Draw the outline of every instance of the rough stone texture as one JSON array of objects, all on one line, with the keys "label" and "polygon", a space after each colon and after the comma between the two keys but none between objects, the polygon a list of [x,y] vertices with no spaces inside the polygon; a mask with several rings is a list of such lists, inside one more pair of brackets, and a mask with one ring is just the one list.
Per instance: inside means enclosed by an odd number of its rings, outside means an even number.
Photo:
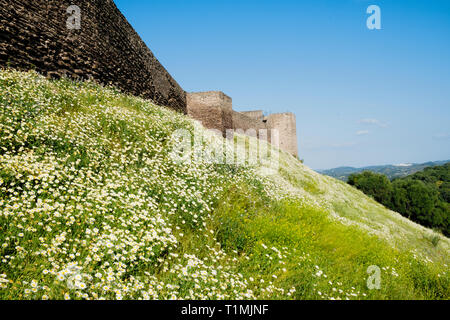
[{"label": "rough stone texture", "polygon": [[295,114],[291,113],[282,113],[278,114],[274,114],[270,115],[266,118],[267,122],[267,128],[272,129],[278,130],[279,134],[279,145],[280,149],[290,153],[295,156],[298,156],[298,144],[297,140],[296,119]]},{"label": "rough stone texture", "polygon": [[264,115],[262,110],[256,110],[254,111],[249,111],[239,112],[242,114],[246,116],[259,121],[263,121]]},{"label": "rough stone texture", "polygon": [[233,128],[232,121],[232,99],[222,92],[216,91],[212,91],[208,92],[187,93],[187,109],[188,115],[202,123],[205,128],[220,130],[226,137],[226,130]]},{"label": "rough stone texture", "polygon": [[[220,130],[225,137],[227,129],[247,131],[253,129],[259,134],[259,130],[268,129],[270,142],[270,129],[279,130],[280,148],[296,156],[298,155],[295,117],[292,113],[276,114],[263,118],[263,111],[236,112],[232,110],[232,99],[223,93],[215,91],[186,94],[183,90],[158,61],[117,8],[112,0],[77,0],[73,2],[66,0],[0,0],[0,66],[9,66],[20,69],[34,69],[46,75],[54,77],[67,76],[85,79],[91,78],[105,84],[113,84],[125,92],[151,99],[160,105],[164,105],[185,113],[198,120],[207,128]],[[77,30],[69,30],[66,25],[68,17],[67,8],[73,4],[81,8],[81,28]]]},{"label": "rough stone texture", "polygon": [[[296,119],[294,113],[287,113],[273,114],[264,118],[262,111],[237,112],[233,111],[233,129],[247,132],[250,130],[250,135],[254,135],[255,130],[258,137],[267,139],[270,142],[278,145],[280,149],[290,153],[295,156],[298,156],[298,149],[296,127]],[[260,130],[266,130],[266,134],[262,137]],[[274,136],[273,130],[278,130],[278,135]],[[274,139],[278,139],[278,141],[271,141]]]},{"label": "rough stone texture", "polygon": [[[176,110],[186,113],[186,95],[184,91],[157,60],[132,27],[111,0],[0,0],[0,66],[9,66],[20,69],[34,69],[48,76],[59,77],[63,75],[82,78],[91,78],[105,84],[113,84],[125,92],[151,99],[160,105],[168,106]],[[66,9],[71,5],[78,5],[81,10],[81,30],[70,30],[65,26],[69,15]]]},{"label": "rough stone texture", "polygon": [[[298,157],[296,126],[295,114],[290,113],[272,114],[264,119],[262,111],[255,111],[237,112],[232,110],[232,99],[220,91],[211,91],[209,92],[187,93],[187,109],[188,115],[202,123],[205,128],[219,130],[225,136],[228,129],[233,129],[233,131],[267,140],[272,143],[278,145],[279,148]],[[278,135],[273,134],[273,130],[278,130]],[[271,141],[276,138],[278,141]]]},{"label": "rough stone texture", "polygon": [[[240,131],[244,133],[248,133],[252,130],[256,131],[256,136],[259,137],[260,135],[260,130],[267,130],[267,125],[263,122],[262,111],[261,114],[261,118],[255,117],[249,117],[248,114],[253,115],[257,115],[250,112],[239,112],[233,111],[233,130]],[[254,132],[250,134],[248,135],[254,136]]]}]

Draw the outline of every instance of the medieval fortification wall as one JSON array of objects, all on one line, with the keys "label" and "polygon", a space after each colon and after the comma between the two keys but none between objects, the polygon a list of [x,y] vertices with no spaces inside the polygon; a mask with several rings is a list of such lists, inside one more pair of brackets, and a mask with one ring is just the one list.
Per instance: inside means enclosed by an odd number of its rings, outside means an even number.
[{"label": "medieval fortification wall", "polygon": [[206,128],[220,130],[225,137],[227,129],[231,129],[233,125],[232,108],[232,99],[223,93],[211,91],[212,92],[187,93],[187,111],[188,115],[195,119],[200,121]]},{"label": "medieval fortification wall", "polygon": [[[273,143],[276,137],[271,137],[272,130],[277,130],[278,134],[277,145],[283,150],[290,153],[295,156],[298,156],[298,150],[296,126],[296,119],[294,113],[288,113],[272,114],[264,118],[263,111],[257,111],[237,112],[232,109],[232,99],[223,93],[218,91],[209,91],[211,92],[187,93],[187,106],[188,114],[195,119],[200,120],[206,128],[219,130],[225,135],[227,129],[232,129],[238,132],[265,139]],[[261,130],[267,130],[267,135],[263,136],[259,136]]]},{"label": "medieval fortification wall", "polygon": [[[184,91],[158,61],[118,9],[112,0],[0,0],[0,66],[8,65],[20,69],[34,69],[45,75],[56,77],[64,75],[83,78],[92,78],[104,84],[113,84],[125,92],[151,99],[160,105],[167,106],[182,112],[186,112],[186,96]],[[80,9],[80,29],[71,29],[67,27],[67,21],[71,17],[68,7],[76,4]]]},{"label": "medieval fortification wall", "polygon": [[[225,136],[227,129],[258,133],[261,129],[275,129],[279,131],[280,148],[296,156],[298,156],[295,116],[290,113],[272,115],[264,117],[262,111],[237,112],[232,110],[232,99],[223,93],[218,91],[187,94],[158,61],[133,28],[111,0],[0,0],[0,67],[8,66],[19,69],[32,69],[51,77],[69,76],[84,79],[93,79],[101,83],[114,85],[125,92],[153,100],[157,104],[170,107],[175,110],[185,113],[202,122],[206,128],[220,130]],[[79,9],[79,28],[73,28],[71,17],[76,12],[69,8],[75,4]],[[271,140],[270,136],[261,138]]]}]

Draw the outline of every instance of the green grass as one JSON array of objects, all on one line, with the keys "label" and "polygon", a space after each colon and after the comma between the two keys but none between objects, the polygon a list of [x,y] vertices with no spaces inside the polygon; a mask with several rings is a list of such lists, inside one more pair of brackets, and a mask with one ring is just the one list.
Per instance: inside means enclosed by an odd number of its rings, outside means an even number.
[{"label": "green grass", "polygon": [[[381,240],[364,232],[356,227],[349,227],[333,222],[322,211],[308,207],[304,207],[295,201],[284,200],[280,202],[270,203],[259,202],[256,193],[250,198],[244,193],[228,192],[226,200],[217,208],[218,238],[223,248],[231,252],[237,248],[248,255],[252,259],[242,262],[241,272],[255,277],[266,274],[274,274],[278,276],[274,283],[282,287],[295,287],[297,291],[292,297],[298,299],[322,298],[389,299],[441,299],[447,297],[449,288],[448,278],[440,278],[433,268],[415,260],[411,255],[393,248]],[[367,270],[370,265],[376,265],[383,269],[381,290],[368,290],[366,284],[368,276]],[[273,247],[278,248],[288,248],[289,254],[280,259],[269,249]],[[321,269],[327,277],[311,276]],[[273,259],[264,256],[268,251]],[[287,272],[279,272],[284,267]],[[269,248],[265,250],[262,244]]]},{"label": "green grass", "polygon": [[[50,81],[33,72],[24,73],[11,70],[1,70],[0,79],[0,299],[449,299],[449,239],[417,225],[386,209],[346,184],[311,171],[290,155],[282,153],[279,172],[271,176],[262,175],[259,167],[210,164],[203,160],[177,164],[171,157],[173,131],[183,129],[206,136],[203,147],[229,142],[213,136],[189,118],[139,98],[125,95],[112,88],[104,88],[90,82],[73,82],[66,79]],[[378,266],[382,272],[380,290],[370,290],[367,285],[369,266]]]}]

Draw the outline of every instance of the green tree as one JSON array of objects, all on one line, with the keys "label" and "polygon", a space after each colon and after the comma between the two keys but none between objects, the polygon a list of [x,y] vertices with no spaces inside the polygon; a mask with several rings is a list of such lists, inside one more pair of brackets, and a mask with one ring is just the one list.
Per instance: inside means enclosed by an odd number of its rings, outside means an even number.
[{"label": "green tree", "polygon": [[450,205],[448,201],[450,194],[450,184],[449,177],[450,165],[430,168],[405,178],[396,179],[391,183],[385,175],[375,173],[368,171],[350,175],[348,182],[350,185],[354,186],[387,207],[424,226],[440,230],[446,235],[450,236]]},{"label": "green tree", "polygon": [[[432,227],[433,215],[434,210],[439,201],[438,198],[439,194],[435,189],[427,185],[421,181],[408,179],[406,180],[398,180],[393,183],[393,199],[392,203],[402,203],[402,207],[398,208],[393,205],[393,209],[401,213],[414,221],[418,222],[425,226]],[[401,197],[400,200],[396,198]]]},{"label": "green tree", "polygon": [[377,201],[387,206],[389,206],[391,202],[392,194],[392,186],[390,181],[385,175],[374,173],[369,171],[365,171],[358,174],[353,174],[349,176],[348,183],[354,186],[366,194],[371,196]]},{"label": "green tree", "polygon": [[448,203],[450,203],[450,181],[445,181],[447,182],[442,182],[439,187],[440,196],[442,200]]}]

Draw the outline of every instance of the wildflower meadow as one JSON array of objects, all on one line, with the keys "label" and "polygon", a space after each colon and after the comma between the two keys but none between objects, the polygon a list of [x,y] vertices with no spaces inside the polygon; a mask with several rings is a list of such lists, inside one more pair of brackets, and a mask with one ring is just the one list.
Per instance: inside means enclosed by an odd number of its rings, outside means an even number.
[{"label": "wildflower meadow", "polygon": [[[173,157],[174,144],[173,133],[181,129],[203,137],[201,151],[218,144],[234,149],[233,142],[209,132],[192,119],[143,99],[122,94],[116,88],[66,79],[49,80],[32,71],[25,72],[3,69],[0,75],[0,299],[87,299],[234,299],[241,300],[264,299],[446,299],[450,298],[449,257],[449,239],[441,235],[437,244],[429,240],[434,233],[385,208],[352,187],[331,178],[322,176],[305,167],[298,159],[280,151],[277,170],[268,174],[264,164],[242,162],[238,165],[212,162],[206,157],[196,157],[194,161],[180,161]],[[379,288],[368,287],[371,265],[380,269]],[[236,152],[246,154],[245,146]]]}]

